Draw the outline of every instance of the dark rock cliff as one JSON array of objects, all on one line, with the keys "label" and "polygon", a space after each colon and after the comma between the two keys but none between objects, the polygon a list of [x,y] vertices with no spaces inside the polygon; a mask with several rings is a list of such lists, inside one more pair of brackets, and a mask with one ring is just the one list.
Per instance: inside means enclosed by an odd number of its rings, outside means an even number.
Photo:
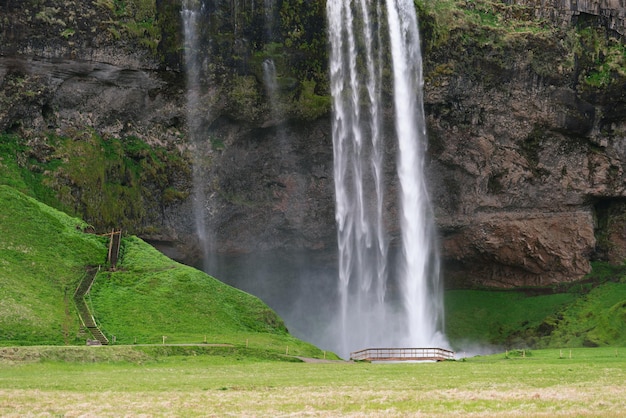
[{"label": "dark rock cliff", "polygon": [[[625,229],[624,216],[626,138],[625,134],[626,74],[620,70],[608,73],[606,85],[591,81],[599,70],[587,55],[594,55],[600,62],[604,59],[594,36],[611,32],[600,25],[558,28],[534,35],[525,30],[504,32],[502,28],[515,23],[503,19],[467,42],[460,38],[468,36],[466,29],[452,31],[447,42],[431,49],[426,74],[430,79],[425,100],[429,116],[432,163],[431,168],[432,188],[447,264],[448,280],[498,286],[540,285],[576,279],[589,272],[589,259],[607,259],[617,263],[623,262]],[[515,8],[504,8],[503,15],[516,12]]]},{"label": "dark rock cliff", "polygon": [[[0,133],[18,136],[27,150],[20,165],[40,169],[44,184],[53,190],[61,205],[83,216],[98,228],[121,225],[144,238],[175,243],[180,258],[192,263],[196,253],[190,161],[200,151],[204,178],[206,223],[220,252],[243,253],[281,249],[335,251],[335,238],[332,160],[323,1],[278,3],[270,21],[261,2],[205,2],[200,104],[193,112],[204,146],[190,142],[179,1],[144,1],[8,0],[0,3]],[[430,138],[428,176],[440,234],[446,278],[449,285],[541,285],[578,279],[589,271],[592,258],[621,263],[626,257],[626,51],[622,40],[624,7],[607,5],[583,10],[585,16],[614,16],[610,19],[563,19],[576,14],[552,13],[523,1],[512,4],[493,2],[458,3],[443,10],[418,2],[424,41],[425,104]],[[87,182],[88,173],[69,166],[82,151],[108,149],[119,142],[119,152],[112,153],[97,179]],[[270,57],[277,65],[278,97],[273,107],[264,84],[262,65]],[[394,144],[388,144],[389,229],[394,232]],[[554,19],[555,24],[535,20],[546,16]],[[104,195],[105,182],[116,186]],[[149,148],[137,148],[136,139]]]}]

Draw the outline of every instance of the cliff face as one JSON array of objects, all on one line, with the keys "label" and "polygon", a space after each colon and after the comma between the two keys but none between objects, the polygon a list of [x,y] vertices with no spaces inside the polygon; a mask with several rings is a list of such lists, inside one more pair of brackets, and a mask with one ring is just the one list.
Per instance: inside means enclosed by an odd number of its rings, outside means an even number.
[{"label": "cliff face", "polygon": [[580,0],[550,1],[524,0],[513,0],[508,2],[525,6],[531,9],[536,17],[544,18],[555,23],[565,26],[582,21],[591,21],[623,36],[626,36],[626,9],[622,1],[616,0]]},{"label": "cliff face", "polygon": [[[626,155],[625,118],[626,79],[623,72],[609,73],[605,86],[591,82],[598,69],[585,57],[590,54],[603,61],[602,54],[593,49],[596,27],[578,27],[576,45],[567,40],[569,28],[532,36],[523,33],[503,35],[497,25],[486,40],[467,43],[469,58],[446,42],[445,48],[433,48],[427,73],[431,78],[426,97],[431,137],[432,187],[448,270],[448,279],[499,286],[541,285],[578,278],[589,272],[589,259],[607,259],[620,264],[623,260],[625,224],[624,208]],[[467,33],[450,34],[452,40]]]},{"label": "cliff face", "polygon": [[[231,10],[231,3],[206,2],[204,12],[208,27],[202,34],[199,106],[187,110],[179,1],[11,1],[0,4],[0,131],[20,137],[25,149],[20,165],[40,170],[45,185],[52,189],[62,204],[83,215],[99,229],[123,223],[127,229],[146,238],[177,243],[179,257],[192,262],[195,254],[194,193],[189,165],[195,154],[202,153],[200,171],[206,179],[203,202],[208,227],[220,252],[272,251],[278,249],[335,251],[332,151],[325,58],[324,3],[320,1],[277,6],[270,22],[261,2]],[[558,20],[562,26],[523,25],[538,16],[566,16],[526,6],[478,2],[441,11],[419,3],[425,50],[425,103],[430,141],[428,175],[441,241],[446,279],[450,285],[538,285],[575,280],[589,271],[589,260],[596,258],[621,263],[626,256],[626,101],[625,46],[611,33],[620,31],[624,8],[601,8],[599,15],[615,16],[614,23]],[[114,143],[120,149],[93,182],[83,181],[88,175],[67,165],[89,150],[108,150]],[[389,230],[395,235],[394,144],[388,144]],[[263,64],[269,58],[277,65],[276,92],[270,92],[264,82]],[[103,217],[101,186],[113,182],[110,205],[124,208]],[[200,144],[189,141],[189,114],[203,136]],[[136,139],[150,147],[137,149]]]},{"label": "cliff face", "polygon": [[[221,252],[245,252],[278,248],[319,248],[333,241],[332,150],[328,117],[330,98],[317,93],[326,74],[317,55],[325,55],[325,46],[315,47],[324,34],[302,35],[302,24],[320,26],[324,15],[310,5],[295,6],[284,13],[282,28],[276,25],[274,37],[291,39],[288,46],[276,44],[268,38],[262,1],[252,7],[255,12],[237,4],[240,13],[234,13],[229,2],[205,4],[199,54],[201,62],[198,108],[188,109],[180,2],[175,0],[151,1],[6,1],[0,5],[3,23],[0,35],[0,132],[18,135],[27,148],[20,165],[40,171],[64,208],[72,209],[99,229],[122,226],[148,239],[175,242],[184,252],[185,261],[195,262],[196,252],[191,163],[196,152],[203,152],[199,169],[206,178],[206,222]],[[78,161],[77,155],[105,150],[112,143],[121,149],[114,157],[131,163],[107,164],[95,178],[87,180],[81,169],[64,167],[66,162]],[[269,57],[273,58],[279,71],[280,110],[271,108],[263,81],[262,62]],[[103,196],[99,188],[108,181],[119,183],[118,198]],[[136,138],[158,151],[158,156],[147,159],[148,152],[132,150]],[[189,127],[193,125],[201,131],[202,147],[190,140]],[[80,162],[89,173],[99,169],[88,162]],[[140,176],[128,175],[139,164]],[[72,138],[72,146],[64,145],[60,139]],[[61,160],[63,168],[49,168]],[[103,206],[123,208],[111,211]]]}]

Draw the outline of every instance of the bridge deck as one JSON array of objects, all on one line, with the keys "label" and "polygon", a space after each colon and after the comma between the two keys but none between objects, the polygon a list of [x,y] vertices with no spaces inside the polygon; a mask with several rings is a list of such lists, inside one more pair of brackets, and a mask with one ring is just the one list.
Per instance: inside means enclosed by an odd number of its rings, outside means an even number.
[{"label": "bridge deck", "polygon": [[350,358],[353,360],[378,361],[441,361],[454,359],[455,352],[446,349],[438,348],[369,348],[351,353]]}]

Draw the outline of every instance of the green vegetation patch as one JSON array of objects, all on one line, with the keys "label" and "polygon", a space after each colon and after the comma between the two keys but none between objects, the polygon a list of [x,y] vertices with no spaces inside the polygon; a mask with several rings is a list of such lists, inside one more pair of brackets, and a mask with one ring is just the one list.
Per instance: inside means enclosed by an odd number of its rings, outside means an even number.
[{"label": "green vegetation patch", "polygon": [[212,336],[212,342],[223,343],[231,340],[215,340],[220,334],[232,332],[268,332],[287,336],[287,331],[281,319],[257,298],[228,286],[193,268],[174,262],[137,238],[129,237],[123,240],[123,260],[116,272],[99,273],[91,293],[92,302],[96,316],[100,321],[104,331],[116,336],[119,343],[160,343],[165,335],[167,343],[193,342],[202,343],[205,335]]},{"label": "green vegetation patch", "polygon": [[564,284],[557,288],[543,288],[502,291],[494,290],[452,290],[446,292],[446,332],[455,348],[467,344],[485,344],[509,348],[536,347],[540,348],[614,346],[626,345],[626,265],[614,266],[601,262],[593,262],[593,272],[580,282]]},{"label": "green vegetation patch", "polygon": [[626,46],[622,40],[612,36],[607,36],[604,30],[591,27],[585,27],[578,30],[573,50],[574,50],[579,60],[579,64],[584,70],[581,75],[581,81],[586,89],[592,88],[605,89],[612,86],[618,88],[623,85],[626,75]]},{"label": "green vegetation patch", "polygon": [[95,3],[98,8],[111,14],[113,19],[104,22],[110,35],[117,40],[124,38],[135,40],[141,45],[148,48],[155,54],[158,45],[161,39],[161,31],[156,20],[156,2],[153,0],[97,0]]},{"label": "green vegetation patch", "polygon": [[572,85],[582,92],[602,91],[612,95],[620,91],[626,77],[626,48],[623,39],[606,27],[601,27],[596,19],[581,16],[576,27],[565,27],[549,20],[535,17],[534,7],[489,0],[445,0],[433,2],[416,0],[425,51],[425,78],[428,83],[438,83],[442,75],[437,71],[445,63],[447,69],[454,74],[462,74],[471,79],[481,80],[483,84],[497,88],[508,81],[509,73],[517,70],[511,66],[515,63],[528,63],[531,70],[541,77]]},{"label": "green vegetation patch", "polygon": [[564,347],[626,345],[626,282],[619,283],[607,283],[593,289],[555,316],[548,318],[545,322],[554,329],[545,340],[544,345],[552,347]]},{"label": "green vegetation patch", "polygon": [[186,180],[190,175],[188,163],[177,153],[161,147],[152,147],[136,137],[116,138],[104,138],[89,130],[74,132],[67,136],[50,135],[44,139],[27,141],[15,135],[0,135],[0,184],[7,184],[51,206],[84,219],[100,231],[112,228],[122,228],[139,234],[145,224],[155,224],[153,217],[160,213],[165,207],[183,200],[187,197]]},{"label": "green vegetation patch", "polygon": [[455,342],[460,347],[465,343],[479,343],[513,347],[520,345],[525,346],[528,342],[517,338],[522,331],[538,327],[548,315],[553,315],[569,303],[576,301],[576,294],[566,293],[532,296],[528,296],[522,291],[470,290],[452,290],[445,293],[446,320],[446,332],[451,341]]},{"label": "green vegetation patch", "polygon": [[[197,353],[232,356],[275,357],[279,355],[323,357],[323,351],[291,336],[278,316],[259,299],[222,283],[198,270],[176,263],[136,237],[126,237],[122,240],[121,259],[116,272],[100,270],[87,300],[98,322],[111,341],[126,344],[189,344],[201,347],[196,349]],[[82,329],[73,301],[73,294],[81,279],[87,274],[86,267],[102,265],[106,262],[108,243],[107,238],[83,232],[87,225],[82,221],[59,212],[5,185],[0,187],[0,324],[0,346],[82,344],[90,336]],[[187,355],[185,348],[163,348],[170,355]],[[214,344],[220,345],[209,349]]]},{"label": "green vegetation patch", "polygon": [[83,233],[86,224],[78,219],[70,217],[18,192],[7,186],[0,186],[0,345],[31,344],[67,344],[78,342],[79,325],[72,299],[75,288],[85,273],[85,266],[103,264],[106,260],[106,245],[104,240],[96,235]]}]

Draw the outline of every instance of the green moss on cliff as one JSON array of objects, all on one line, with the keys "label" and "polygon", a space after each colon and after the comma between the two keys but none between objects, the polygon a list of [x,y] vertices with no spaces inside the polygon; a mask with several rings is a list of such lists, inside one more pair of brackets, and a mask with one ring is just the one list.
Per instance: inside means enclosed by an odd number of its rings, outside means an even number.
[{"label": "green moss on cliff", "polygon": [[486,88],[503,89],[509,81],[527,68],[539,76],[548,80],[559,79],[561,83],[573,72],[566,50],[558,40],[562,35],[557,27],[544,21],[534,18],[532,9],[524,7],[485,0],[463,1],[447,0],[439,2],[416,2],[419,14],[424,46],[424,74],[427,83],[439,86],[449,83],[451,79],[462,79],[479,83]]},{"label": "green moss on cliff", "polygon": [[580,70],[580,80],[583,89],[607,89],[614,86],[621,86],[626,80],[626,46],[617,38],[607,35],[606,31],[598,28],[590,27],[586,27],[578,30],[574,39],[571,48],[575,55],[577,64]]},{"label": "green moss on cliff", "polygon": [[0,184],[7,184],[35,197],[48,204],[72,214],[81,216],[98,229],[120,227],[141,233],[144,227],[153,222],[163,209],[185,199],[189,174],[188,163],[175,153],[159,147],[151,147],[135,137],[105,139],[87,129],[64,137],[50,135],[46,139],[25,141],[14,135],[2,135],[0,150]]},{"label": "green moss on cliff", "polygon": [[[510,37],[519,34],[550,35],[554,30],[553,26],[542,20],[536,19],[532,8],[513,4],[507,4],[499,1],[481,0],[462,1],[458,0],[443,0],[432,2],[421,0],[415,0],[426,49],[435,48],[448,44],[453,39],[456,46],[458,41],[474,43],[481,40],[494,43],[502,47],[515,39]],[[456,32],[465,32],[466,36],[454,40]]]},{"label": "green moss on cliff", "polygon": [[436,82],[441,76],[439,70],[445,62],[448,76],[461,75],[479,80],[488,86],[494,87],[507,81],[507,74],[519,67],[520,63],[530,63],[529,68],[537,75],[563,85],[575,86],[582,92],[609,92],[612,88],[622,85],[626,79],[626,47],[623,40],[607,29],[585,21],[576,27],[560,27],[543,19],[534,18],[534,8],[487,0],[458,1],[450,0],[431,2],[416,0],[424,42],[427,80]]},{"label": "green moss on cliff", "polygon": [[313,80],[302,81],[302,89],[298,98],[299,107],[302,111],[300,115],[303,118],[309,120],[313,120],[321,117],[329,112],[331,108],[331,98],[327,95],[317,94],[317,83]]},{"label": "green moss on cliff", "polygon": [[154,0],[96,0],[96,6],[111,13],[115,17],[107,22],[109,31],[114,38],[127,38],[138,41],[140,45],[148,48],[154,53],[156,51],[161,35],[159,27],[156,23],[156,5]]},{"label": "green moss on cliff", "polygon": [[284,40],[284,44],[290,53],[290,62],[294,69],[296,77],[300,80],[315,80],[318,84],[327,77],[327,41],[325,11],[326,2],[322,0],[297,0],[290,2],[283,2],[280,12],[281,24],[280,30]]}]

